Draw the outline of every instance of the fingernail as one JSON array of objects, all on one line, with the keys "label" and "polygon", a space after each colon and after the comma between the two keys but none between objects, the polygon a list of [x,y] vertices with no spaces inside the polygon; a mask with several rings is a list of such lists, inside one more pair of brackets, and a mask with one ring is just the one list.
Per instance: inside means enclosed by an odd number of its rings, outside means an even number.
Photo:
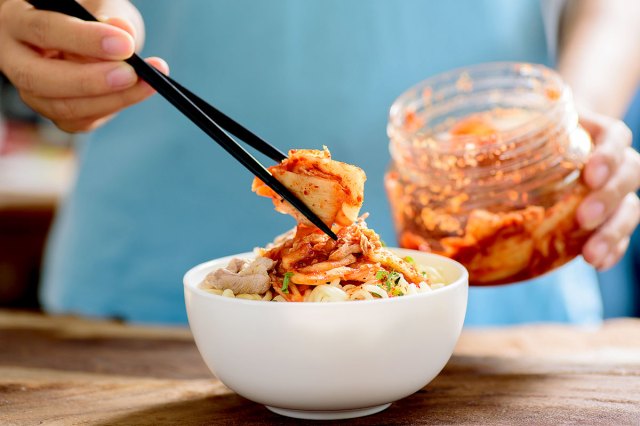
[{"label": "fingernail", "polygon": [[608,178],[610,173],[608,165],[604,164],[597,164],[592,171],[591,176],[592,176],[591,183],[592,187],[599,187],[603,185]]},{"label": "fingernail", "polygon": [[136,74],[132,67],[126,65],[122,65],[109,72],[106,77],[108,85],[113,88],[127,87],[133,84],[137,79]]},{"label": "fingernail", "polygon": [[111,37],[105,37],[102,41],[102,48],[104,52],[110,55],[125,55],[131,52],[131,42],[122,37],[109,36]]},{"label": "fingernail", "polygon": [[603,203],[599,201],[591,201],[584,206],[582,210],[582,223],[584,228],[588,229],[592,229],[596,227],[600,222],[605,210],[605,207]]},{"label": "fingernail", "polygon": [[608,246],[605,242],[601,241],[594,243],[592,250],[592,254],[595,261],[601,264],[605,263],[601,261],[607,256],[608,250]]}]

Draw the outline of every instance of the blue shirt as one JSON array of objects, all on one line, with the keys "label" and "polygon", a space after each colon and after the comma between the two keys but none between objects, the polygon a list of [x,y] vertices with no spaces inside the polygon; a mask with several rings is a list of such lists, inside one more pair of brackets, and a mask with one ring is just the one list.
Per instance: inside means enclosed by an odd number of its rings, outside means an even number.
[{"label": "blue shirt", "polygon": [[[367,223],[389,243],[395,239],[382,179],[389,160],[386,126],[389,105],[406,88],[436,73],[471,64],[504,60],[549,63],[538,1],[478,0],[439,1],[279,0],[172,1],[142,0],[135,2],[145,18],[148,33],[145,54],[166,58],[176,79],[286,152],[289,148],[330,148],[335,159],[361,166],[368,176],[363,212],[371,212]],[[125,111],[81,146],[78,180],[55,225],[46,260],[42,300],[48,311],[119,317],[135,321],[186,322],[181,280],[185,271],[197,263],[261,246],[294,225],[293,219],[274,212],[270,202],[250,192],[252,176],[158,95]],[[594,272],[578,260],[557,273],[529,283],[471,290],[467,324],[505,324],[526,321],[594,322],[601,317],[601,309]]]}]

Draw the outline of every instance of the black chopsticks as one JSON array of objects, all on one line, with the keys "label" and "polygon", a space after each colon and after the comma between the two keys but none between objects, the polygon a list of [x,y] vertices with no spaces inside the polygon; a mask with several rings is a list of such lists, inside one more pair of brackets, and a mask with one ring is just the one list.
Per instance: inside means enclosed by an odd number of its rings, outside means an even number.
[{"label": "black chopsticks", "polygon": [[283,161],[287,156],[275,147],[264,140],[228,116],[181,85],[169,76],[163,76],[168,80],[177,88],[185,94],[194,104],[215,121],[223,128],[263,154],[277,162]]},{"label": "black chopsticks", "polygon": [[[304,215],[311,222],[333,239],[337,240],[335,233],[300,200],[275,178],[271,175],[269,171],[231,137],[224,129],[242,139],[248,144],[279,163],[287,156],[277,149],[176,82],[145,62],[141,57],[134,53],[126,62],[131,65],[139,76],[186,116],[252,173]],[[58,12],[87,21],[98,21],[85,8],[74,0],[26,0],[37,9]]]}]

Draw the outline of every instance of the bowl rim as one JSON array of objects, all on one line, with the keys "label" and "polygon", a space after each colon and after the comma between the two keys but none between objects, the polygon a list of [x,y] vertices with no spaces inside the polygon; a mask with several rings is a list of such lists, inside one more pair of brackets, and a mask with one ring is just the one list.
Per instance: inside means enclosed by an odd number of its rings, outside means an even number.
[{"label": "bowl rim", "polygon": [[467,269],[460,263],[454,260],[438,254],[409,249],[394,247],[386,247],[395,253],[399,251],[403,253],[413,253],[438,258],[455,266],[461,273],[459,277],[450,284],[428,292],[423,292],[407,297],[392,297],[384,299],[349,301],[338,301],[327,303],[266,303],[262,300],[254,300],[231,297],[224,297],[209,292],[198,287],[198,283],[189,283],[195,280],[191,277],[204,269],[209,269],[213,263],[227,262],[233,258],[243,258],[248,259],[255,258],[256,254],[252,252],[239,253],[210,260],[199,264],[189,269],[183,276],[183,286],[185,290],[192,292],[202,297],[223,303],[231,303],[255,306],[284,306],[275,309],[302,309],[312,307],[323,309],[330,309],[337,306],[360,306],[380,305],[396,303],[411,303],[410,301],[418,301],[424,298],[434,297],[447,292],[454,291],[461,286],[468,287],[469,274]]}]

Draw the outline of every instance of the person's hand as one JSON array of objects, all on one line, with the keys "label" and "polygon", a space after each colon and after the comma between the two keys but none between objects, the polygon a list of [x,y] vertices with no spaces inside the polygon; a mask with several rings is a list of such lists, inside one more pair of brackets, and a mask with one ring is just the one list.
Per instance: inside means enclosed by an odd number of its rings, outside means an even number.
[{"label": "person's hand", "polygon": [[[23,0],[5,0],[0,7],[0,69],[16,87],[24,101],[36,111],[49,118],[60,128],[70,132],[89,131],[103,124],[120,110],[145,99],[155,92],[146,83],[139,81],[133,69],[122,60],[131,56],[141,46],[144,35],[144,26],[141,16],[128,0],[89,0],[81,1],[85,7],[102,21],[98,23],[82,21],[59,13],[37,10]],[[161,58],[148,58],[148,62],[164,73],[168,72],[168,65]]]},{"label": "person's hand", "polygon": [[640,202],[636,193],[640,185],[640,155],[631,147],[632,135],[630,130],[622,121],[586,111],[581,115],[581,124],[592,136],[595,148],[584,169],[584,179],[590,191],[578,208],[577,219],[583,229],[595,231],[583,248],[583,258],[600,270],[608,269],[618,262],[628,247],[631,234],[640,221]]}]

